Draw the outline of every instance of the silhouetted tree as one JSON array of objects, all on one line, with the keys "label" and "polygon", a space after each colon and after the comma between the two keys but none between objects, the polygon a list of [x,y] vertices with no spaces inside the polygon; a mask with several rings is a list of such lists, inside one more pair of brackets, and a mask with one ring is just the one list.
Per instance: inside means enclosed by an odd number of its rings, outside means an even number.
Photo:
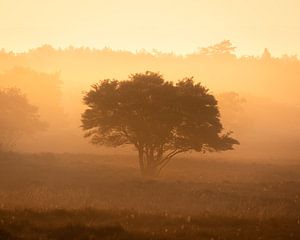
[{"label": "silhouetted tree", "polygon": [[116,147],[125,144],[133,144],[138,151],[141,174],[151,176],[158,175],[163,167],[177,154],[193,150],[200,152],[213,151],[222,151],[232,149],[234,144],[238,144],[238,141],[230,137],[230,133],[221,134],[222,128],[216,100],[209,90],[198,83],[194,83],[193,78],[186,78],[175,84],[165,81],[160,74],[147,71],[146,73],[138,73],[129,76],[129,80],[124,81],[112,80],[104,80],[92,86],[91,90],[84,95],[84,103],[89,107],[82,115],[82,127],[86,132],[85,137],[91,137],[91,143]]},{"label": "silhouetted tree", "polygon": [[19,89],[13,88],[9,88],[7,89],[0,89],[0,151],[7,151],[12,149],[18,139],[24,135],[32,134],[38,131],[45,130],[46,124],[39,120],[38,109],[34,106],[28,103],[27,98],[23,95]]},{"label": "silhouetted tree", "polygon": [[272,59],[272,57],[270,51],[266,48],[265,48],[261,58],[263,60],[267,60],[267,61]]},{"label": "silhouetted tree", "polygon": [[200,54],[203,54],[209,56],[227,55],[233,55],[236,48],[237,47],[233,47],[232,43],[228,40],[225,40],[221,42],[212,46],[207,47],[203,48],[200,49]]}]

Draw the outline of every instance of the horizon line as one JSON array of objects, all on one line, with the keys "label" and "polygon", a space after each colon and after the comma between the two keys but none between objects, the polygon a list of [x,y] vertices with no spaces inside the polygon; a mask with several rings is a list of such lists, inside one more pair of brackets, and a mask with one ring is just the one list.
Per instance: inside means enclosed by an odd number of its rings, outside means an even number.
[{"label": "horizon line", "polygon": [[[174,51],[167,51],[154,48],[151,49],[143,48],[133,50],[122,48],[115,48],[108,46],[98,47],[83,45],[73,45],[73,44],[62,46],[55,46],[54,44],[46,43],[38,45],[34,47],[29,48],[20,50],[8,48],[3,48],[5,47],[0,48],[0,52],[3,52],[8,54],[11,53],[16,55],[20,55],[30,53],[30,52],[44,47],[48,47],[56,51],[63,51],[73,49],[81,49],[95,51],[106,51],[104,50],[115,52],[119,52],[130,53],[135,55],[143,53],[155,56],[162,55],[172,55],[176,57],[187,57],[193,55],[201,55],[201,49],[203,49],[214,46],[222,42],[222,41],[215,44],[208,46],[204,47],[200,47],[192,52],[181,53]],[[266,49],[270,53],[272,52],[266,47],[262,50],[260,54],[245,54],[237,53],[235,50],[239,48],[234,47],[234,51],[230,54],[238,58],[249,57],[260,58]],[[295,58],[299,60],[298,53],[292,54],[285,53],[280,55],[275,55],[271,54],[272,59],[287,57]]]}]

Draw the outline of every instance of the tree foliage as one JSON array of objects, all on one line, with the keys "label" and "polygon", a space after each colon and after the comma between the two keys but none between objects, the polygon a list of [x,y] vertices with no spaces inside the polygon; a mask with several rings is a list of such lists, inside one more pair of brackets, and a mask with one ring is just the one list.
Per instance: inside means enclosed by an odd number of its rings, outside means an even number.
[{"label": "tree foliage", "polygon": [[229,40],[225,40],[221,42],[212,46],[207,47],[203,48],[200,49],[200,54],[202,54],[207,56],[211,56],[228,55],[232,55],[233,57],[234,53],[235,49],[236,49]]},{"label": "tree foliage", "polygon": [[91,143],[116,147],[125,144],[133,144],[138,151],[140,168],[143,175],[157,175],[166,164],[177,154],[193,150],[200,152],[213,151],[222,151],[232,149],[234,144],[239,142],[231,137],[229,132],[222,134],[222,126],[216,100],[202,84],[194,82],[193,78],[186,78],[174,84],[164,80],[161,74],[147,71],[146,73],[138,73],[129,76],[129,80],[122,81],[106,79],[92,86],[91,90],[84,95],[84,102],[88,107],[82,115],[82,127],[86,132],[85,137],[91,137]]},{"label": "tree foliage", "polygon": [[9,88],[7,89],[0,89],[0,147],[0,151],[7,151],[11,149],[16,143],[18,139],[24,135],[32,134],[38,131],[45,130],[46,124],[39,119],[38,110],[36,107],[28,103],[27,98],[23,95],[19,89],[13,88]]}]

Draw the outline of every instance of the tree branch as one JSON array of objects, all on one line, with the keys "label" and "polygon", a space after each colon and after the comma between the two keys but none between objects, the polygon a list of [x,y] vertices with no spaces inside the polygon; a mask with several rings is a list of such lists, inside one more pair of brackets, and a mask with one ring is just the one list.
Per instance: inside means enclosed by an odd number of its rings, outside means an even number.
[{"label": "tree branch", "polygon": [[158,174],[160,173],[163,168],[167,165],[174,156],[180,153],[185,152],[188,150],[186,149],[176,149],[172,151],[167,155],[167,156],[157,163],[156,162],[156,167],[159,167]]}]

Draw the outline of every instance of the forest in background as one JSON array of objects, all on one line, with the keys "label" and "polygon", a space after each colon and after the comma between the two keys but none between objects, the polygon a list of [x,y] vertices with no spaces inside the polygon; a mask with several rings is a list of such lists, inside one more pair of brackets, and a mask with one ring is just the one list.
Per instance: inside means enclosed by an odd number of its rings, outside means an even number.
[{"label": "forest in background", "polygon": [[[241,144],[234,152],[222,153],[222,157],[250,160],[274,160],[279,161],[296,160],[300,155],[300,127],[297,120],[300,115],[300,100],[298,94],[300,87],[300,60],[295,56],[283,56],[279,58],[272,57],[271,53],[266,48],[260,56],[236,56],[235,49],[228,40],[212,46],[200,49],[194,53],[184,56],[156,51],[150,52],[141,50],[135,53],[127,51],[118,51],[107,48],[101,50],[86,48],[77,48],[55,49],[48,44],[22,53],[7,52],[3,49],[0,53],[0,88],[17,87],[25,94],[32,105],[37,106],[42,120],[47,122],[48,126],[47,130],[34,135],[25,136],[17,143],[16,150],[31,152],[81,152],[108,153],[116,150],[101,148],[90,145],[80,129],[80,116],[84,109],[82,102],[83,91],[88,91],[91,85],[105,78],[126,79],[129,74],[148,70],[162,73],[166,80],[173,81],[192,76],[210,89],[219,101],[222,122],[226,130],[232,130]],[[132,149],[123,148],[120,153],[130,153]]]}]

